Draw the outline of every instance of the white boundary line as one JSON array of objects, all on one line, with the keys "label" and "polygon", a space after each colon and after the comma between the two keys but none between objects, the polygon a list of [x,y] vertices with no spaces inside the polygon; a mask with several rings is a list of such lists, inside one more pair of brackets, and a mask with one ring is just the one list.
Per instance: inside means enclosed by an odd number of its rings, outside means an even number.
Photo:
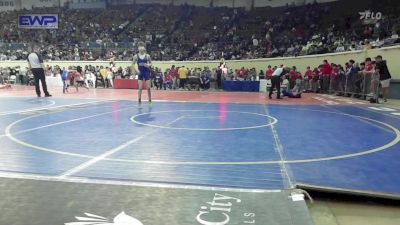
[{"label": "white boundary line", "polygon": [[[84,158],[91,158],[95,157],[95,156],[73,153],[61,151],[50,149],[48,148],[35,146],[28,143],[23,142],[14,137],[14,133],[11,133],[11,128],[16,124],[28,119],[44,115],[45,114],[40,114],[38,115],[30,116],[16,121],[7,126],[5,130],[5,135],[2,135],[7,137],[18,144],[40,150],[58,154],[72,156]],[[72,122],[74,122],[89,118],[92,118],[117,112],[125,110],[132,108],[134,108],[134,106],[130,107],[128,107],[103,113],[92,115],[87,117],[83,117],[66,121],[56,123],[30,129],[18,132],[16,132],[16,134],[21,133],[25,133],[30,131],[58,125],[67,123]]]},{"label": "white boundary line", "polygon": [[44,110],[49,110],[61,108],[66,107],[68,107],[80,105],[90,104],[102,102],[111,102],[113,101],[105,100],[100,100],[96,101],[86,102],[71,104],[63,105],[48,107],[44,107],[31,109],[27,110],[11,111],[4,113],[5,114],[0,113],[0,116],[15,114],[26,113],[30,112],[34,112]]},{"label": "white boundary line", "polygon": [[190,128],[172,127],[168,126],[156,125],[145,123],[140,122],[136,120],[136,118],[144,115],[153,114],[169,113],[172,112],[174,113],[179,112],[221,112],[218,110],[176,110],[174,111],[160,111],[148,113],[138,114],[134,116],[130,117],[132,122],[140,125],[164,129],[180,130],[201,131],[225,131],[244,130],[262,128],[266,127],[271,126],[277,123],[278,121],[277,119],[273,117],[268,115],[250,112],[236,111],[225,111],[223,112],[230,113],[247,114],[260,116],[265,117],[273,121],[268,124],[261,125],[255,126],[244,127],[232,128],[217,128],[213,129],[209,128]]},{"label": "white boundary line", "polygon": [[[81,171],[102,160],[105,160],[107,157],[112,155],[134,143],[135,143],[150,135],[155,133],[159,131],[160,130],[154,130],[147,133],[124,143],[92,159],[86,162],[67,171],[60,175],[59,178],[63,178],[68,177]],[[184,118],[186,116],[184,115],[183,115],[170,122],[165,125],[168,126]]]},{"label": "white boundary line", "polygon": [[[360,118],[355,118],[358,120],[364,123],[368,124],[377,128],[383,131],[390,133],[392,133],[390,129],[387,129],[387,127],[383,127],[368,121],[364,120]],[[341,111],[338,109],[330,108],[329,106],[325,105],[321,106],[330,110],[335,111],[339,113],[343,113],[343,111]],[[354,107],[358,108],[355,106],[354,106]]]},{"label": "white boundary line", "polygon": [[394,112],[398,110],[386,107],[368,107],[368,108],[376,111],[389,112]]},{"label": "white boundary line", "polygon": [[[271,164],[288,163],[292,164],[297,163],[307,163],[324,161],[335,160],[354,157],[361,156],[381,151],[393,146],[400,142],[400,131],[395,127],[383,122],[365,117],[342,113],[321,110],[296,108],[285,107],[281,109],[292,109],[304,111],[309,111],[322,112],[341,115],[352,117],[356,119],[362,119],[374,122],[381,125],[389,128],[393,131],[396,136],[393,140],[386,144],[382,146],[375,148],[354,153],[336,156],[318,158],[304,159],[300,160],[270,161],[257,161],[247,162],[227,161],[223,162],[191,161],[159,161],[137,160],[106,158],[103,160],[110,161],[133,163],[152,164],[177,165],[252,165]],[[38,150],[43,151],[64,155],[66,155],[84,158],[93,158],[94,156],[80,154],[61,151],[34,145],[21,141],[13,136],[13,135],[10,131],[12,127],[16,122],[9,125],[6,129],[6,136],[16,143]],[[25,119],[21,119],[19,122],[23,121]]]},{"label": "white boundary line", "polygon": [[75,177],[60,177],[40,175],[29,174],[10,172],[0,172],[0,177],[3,178],[32,180],[57,182],[76,183],[90,184],[111,185],[128,186],[147,187],[158,188],[181,189],[200,190],[209,191],[223,191],[230,192],[253,193],[279,193],[283,190],[266,190],[262,189],[230,188],[219,187],[203,186],[194,185],[172,184],[163,183],[147,182],[128,181],[110,180],[106,180],[94,179]]},{"label": "white boundary line", "polygon": [[[132,144],[137,142],[150,135],[155,133],[159,131],[160,130],[154,130],[128,141],[94,158],[84,163],[65,172],[58,177],[63,178],[70,176],[79,172],[102,160],[106,159],[109,156],[116,153]],[[180,116],[171,122],[167,123],[167,126],[172,124],[178,121],[183,118],[184,118],[184,116]]]},{"label": "white boundary line", "polygon": [[43,106],[31,109],[27,109],[17,110],[10,111],[0,112],[0,116],[3,116],[8,115],[21,113],[28,112],[36,111],[46,109],[51,106],[55,105],[57,103],[53,100],[46,99],[44,102],[50,102],[50,104]]},{"label": "white boundary line", "polygon": [[272,123],[271,122],[271,118],[275,118],[271,116],[270,115],[269,111],[266,105],[264,105],[264,110],[268,117],[268,123],[271,123],[270,127],[271,131],[275,144],[275,151],[278,153],[280,160],[283,163],[279,163],[281,170],[283,176],[283,174],[287,177],[283,177],[282,181],[283,181],[285,186],[291,188],[295,187],[294,186],[291,176],[289,174],[290,172],[288,166],[284,162],[285,160],[283,147],[281,142],[277,131],[275,128],[274,123]]},{"label": "white boundary line", "polygon": [[[93,179],[73,178],[60,178],[48,176],[33,175],[29,175],[16,173],[0,172],[0,177],[12,178],[31,179],[39,180],[58,181],[68,182],[85,183],[105,184],[124,185],[144,186],[147,187],[155,187],[178,188],[196,189],[207,190],[215,190],[228,191],[232,191],[245,190],[242,192],[255,192],[256,190],[241,189],[229,188],[217,188],[201,186],[181,185],[170,185],[154,183],[140,182],[135,182],[113,181],[106,181]],[[259,192],[265,192],[265,190],[259,190]],[[353,117],[357,117],[359,116],[349,115]],[[316,111],[323,111],[321,110],[313,110]],[[272,192],[281,192],[279,191],[273,191]],[[87,103],[80,103],[83,104],[89,104]],[[347,114],[341,113],[345,115]],[[386,124],[380,123],[384,125]]]},{"label": "white boundary line", "polygon": [[70,176],[79,172],[102,160],[115,153],[116,153],[132,144],[137,142],[141,140],[151,134],[152,133],[147,133],[149,134],[142,135],[138,137],[126,142],[121,145],[93,158],[86,162],[67,171],[60,175],[59,178],[64,178]]},{"label": "white boundary line", "polygon": [[[91,115],[91,116],[82,117],[75,119],[68,120],[60,122],[49,124],[41,126],[28,129],[15,132],[11,134],[16,135],[24,133],[50,127],[78,121],[82,120],[96,117],[112,113],[125,110],[134,107],[125,107],[127,108],[122,108],[118,110],[116,110],[109,112]],[[35,115],[26,117],[22,119],[23,120],[29,119],[40,116],[43,114],[38,114],[40,115]],[[5,137],[9,137],[8,132],[6,127],[6,134],[2,135],[0,135],[0,138]],[[9,125],[21,122],[21,121],[22,120],[18,120]],[[111,107],[109,106],[104,106],[107,107]]]},{"label": "white boundary line", "polygon": [[[172,100],[156,99],[152,99],[152,102],[167,103],[184,103],[203,104],[219,104],[221,103],[217,101],[213,102],[215,101],[199,101],[193,100],[189,101],[185,100]],[[87,98],[83,98],[83,99],[92,100],[99,100],[99,99],[111,101],[124,101],[137,102],[137,100],[129,99],[108,98],[99,98],[89,97]],[[242,102],[229,102],[229,104],[233,104],[238,105],[236,104],[245,105],[254,105],[258,106],[263,104],[265,103],[260,103],[254,102],[256,103]],[[73,96],[71,96],[71,98],[61,97],[59,98],[66,99],[81,99]],[[12,97],[25,97],[23,96],[9,96]],[[280,104],[283,105],[293,105],[291,104]],[[217,93],[222,93],[220,92],[214,92]]]},{"label": "white boundary line", "polygon": [[[389,115],[389,112],[386,113],[382,111],[374,110],[371,109],[367,107],[354,106],[356,107],[360,109],[361,109],[372,112],[382,115],[391,117],[396,119],[400,119],[400,117],[397,117],[395,114],[391,113]],[[394,106],[393,108],[395,108]],[[399,108],[398,110],[400,110]]]}]

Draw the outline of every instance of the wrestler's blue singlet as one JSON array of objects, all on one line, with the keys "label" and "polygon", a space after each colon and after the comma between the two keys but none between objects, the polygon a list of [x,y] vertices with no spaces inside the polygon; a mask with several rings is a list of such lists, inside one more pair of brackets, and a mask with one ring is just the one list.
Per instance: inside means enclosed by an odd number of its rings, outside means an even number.
[{"label": "wrestler's blue singlet", "polygon": [[147,54],[145,54],[145,57],[143,59],[139,57],[139,54],[137,54],[137,60],[138,68],[140,72],[139,77],[138,75],[138,80],[144,80],[146,81],[150,79],[150,69],[148,67],[144,66],[149,62]]}]

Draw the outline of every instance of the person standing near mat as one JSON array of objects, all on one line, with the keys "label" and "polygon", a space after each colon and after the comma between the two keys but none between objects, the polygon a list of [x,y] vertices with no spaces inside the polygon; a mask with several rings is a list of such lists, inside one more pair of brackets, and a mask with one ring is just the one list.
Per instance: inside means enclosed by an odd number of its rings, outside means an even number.
[{"label": "person standing near mat", "polygon": [[41,82],[43,91],[45,95],[45,97],[50,97],[53,95],[50,95],[47,89],[47,86],[45,77],[43,61],[39,53],[38,54],[39,50],[36,46],[32,46],[30,50],[31,52],[28,56],[28,62],[30,70],[31,70],[34,77],[35,86],[37,97],[41,97],[41,93],[39,84],[39,80]]},{"label": "person standing near mat", "polygon": [[290,71],[283,66],[282,66],[278,68],[273,72],[271,79],[271,87],[269,93],[269,99],[272,99],[272,96],[274,88],[278,89],[277,90],[277,99],[282,99],[280,96],[281,92],[280,94],[281,79],[283,75],[284,76]]},{"label": "person standing near mat", "polygon": [[143,81],[147,82],[146,83],[146,87],[148,92],[148,97],[150,104],[151,102],[151,93],[150,74],[151,60],[150,55],[146,53],[145,43],[143,42],[139,42],[138,45],[138,54],[136,54],[133,58],[133,62],[132,69],[138,73],[138,83],[139,87],[138,98],[139,105],[141,102],[141,98],[143,85]]},{"label": "person standing near mat", "polygon": [[331,66],[326,59],[324,60],[323,61],[322,68],[321,72],[322,70],[321,89],[321,93],[328,94],[329,92],[330,83],[330,79],[332,71],[332,67]]},{"label": "person standing near mat", "polygon": [[380,55],[379,55],[375,57],[376,63],[376,72],[379,76],[380,83],[383,90],[383,94],[384,102],[387,102],[387,98],[389,97],[389,90],[391,78],[391,75],[388,68],[386,60],[383,60],[382,56]]}]

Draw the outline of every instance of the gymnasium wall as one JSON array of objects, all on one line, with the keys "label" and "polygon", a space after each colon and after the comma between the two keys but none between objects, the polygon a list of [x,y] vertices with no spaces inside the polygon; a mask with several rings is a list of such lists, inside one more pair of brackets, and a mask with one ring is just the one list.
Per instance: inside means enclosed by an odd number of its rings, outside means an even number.
[{"label": "gymnasium wall", "polygon": [[[226,62],[229,68],[235,69],[243,67],[249,68],[253,67],[257,69],[257,74],[260,70],[264,70],[268,65],[277,66],[283,64],[286,66],[295,66],[302,72],[304,72],[307,66],[316,67],[321,64],[324,59],[326,59],[330,62],[344,65],[348,60],[353,59],[357,62],[363,61],[367,56],[372,58],[378,55],[382,55],[387,60],[390,71],[394,79],[400,80],[400,65],[398,59],[400,55],[400,46],[393,46],[365,51],[358,51],[342,53],[338,53],[298,57],[276,58],[245,60],[231,60]],[[169,68],[173,65],[180,66],[184,65],[190,68],[207,66],[211,68],[217,67],[220,61],[157,61],[152,63],[157,67],[164,69]],[[71,61],[54,61],[52,62],[47,62],[44,64],[53,66],[58,65],[62,67],[75,66],[79,65],[83,66],[88,65],[94,65],[105,66],[109,65],[109,61],[81,61],[77,62]],[[18,66],[16,65],[27,66],[27,61],[0,61],[0,67]],[[117,65],[123,66],[127,66],[131,65],[131,62],[117,62]]]},{"label": "gymnasium wall", "polygon": [[15,5],[14,1],[10,0],[0,0],[0,12],[7,11],[11,11],[15,9]]},{"label": "gymnasium wall", "polygon": [[47,7],[58,7],[59,5],[59,0],[30,0],[28,1],[22,0],[20,1],[14,1],[17,3],[16,6],[19,6],[18,2],[20,2],[21,9],[31,9],[34,7],[38,8]]}]

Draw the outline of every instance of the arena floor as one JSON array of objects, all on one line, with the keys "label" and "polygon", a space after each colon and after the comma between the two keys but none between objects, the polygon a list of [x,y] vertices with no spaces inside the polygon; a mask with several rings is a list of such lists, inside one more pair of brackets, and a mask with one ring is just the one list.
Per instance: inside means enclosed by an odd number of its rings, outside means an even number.
[{"label": "arena floor", "polygon": [[0,137],[1,143],[0,168],[1,186],[0,195],[7,210],[0,217],[0,224],[116,224],[120,221],[135,218],[143,224],[208,224],[200,221],[223,221],[229,218],[235,225],[254,221],[253,224],[312,224],[304,200],[295,193],[295,188],[307,188],[376,196],[396,199],[400,197],[400,183],[396,176],[399,169],[400,109],[381,105],[370,105],[362,101],[324,95],[304,94],[303,99],[288,99],[267,101],[262,93],[154,91],[154,103],[137,104],[137,91],[102,89],[73,91],[65,95],[61,94],[61,90],[52,90],[53,98],[35,98],[33,88],[16,86],[11,90],[0,90]]}]

